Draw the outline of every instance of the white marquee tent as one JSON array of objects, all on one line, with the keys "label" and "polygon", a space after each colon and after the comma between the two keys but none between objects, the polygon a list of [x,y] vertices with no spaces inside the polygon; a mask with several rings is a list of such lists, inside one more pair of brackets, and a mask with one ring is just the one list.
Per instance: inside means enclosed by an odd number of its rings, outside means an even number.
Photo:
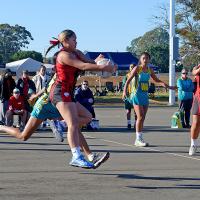
[{"label": "white marquee tent", "polygon": [[33,58],[27,58],[25,59],[24,59],[8,63],[6,63],[6,68],[12,70],[10,71],[15,72],[17,77],[20,77],[22,73],[23,70],[28,70],[30,72],[36,72],[40,67],[42,63],[32,59]]},{"label": "white marquee tent", "polygon": [[55,66],[52,64],[43,63],[43,64],[46,68],[47,73],[51,74],[52,70],[52,68]]},{"label": "white marquee tent", "polygon": [[[16,73],[17,78],[19,78],[21,75],[23,70],[28,70],[30,72],[37,72],[39,69],[41,65],[44,65],[48,68],[47,69],[47,71],[50,71],[53,66],[54,65],[49,64],[44,64],[42,63],[35,60],[31,58],[27,58],[25,59],[24,59],[8,63],[6,63],[6,68],[11,70],[11,71]],[[49,65],[47,66],[46,66],[46,65]]]}]

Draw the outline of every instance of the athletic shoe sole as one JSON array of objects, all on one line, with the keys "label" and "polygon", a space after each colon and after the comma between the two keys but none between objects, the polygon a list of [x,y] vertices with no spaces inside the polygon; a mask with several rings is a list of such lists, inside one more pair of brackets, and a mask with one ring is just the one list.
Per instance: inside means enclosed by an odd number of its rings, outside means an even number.
[{"label": "athletic shoe sole", "polygon": [[70,166],[79,168],[88,169],[94,169],[94,167],[92,166],[90,167],[86,166],[82,166],[71,164],[70,165]]},{"label": "athletic shoe sole", "polygon": [[149,143],[146,143],[143,145],[135,143],[133,144],[137,147],[148,147],[149,145]]},{"label": "athletic shoe sole", "polygon": [[88,165],[80,165],[79,163],[73,162],[72,161],[68,164],[73,167],[77,167],[87,169],[93,169],[94,167],[95,166],[91,163],[89,164],[88,162]]},{"label": "athletic shoe sole", "polygon": [[109,156],[110,158],[110,153],[108,152],[103,156],[102,157],[102,158],[95,163],[94,164],[94,169],[98,168],[101,164],[108,160]]}]

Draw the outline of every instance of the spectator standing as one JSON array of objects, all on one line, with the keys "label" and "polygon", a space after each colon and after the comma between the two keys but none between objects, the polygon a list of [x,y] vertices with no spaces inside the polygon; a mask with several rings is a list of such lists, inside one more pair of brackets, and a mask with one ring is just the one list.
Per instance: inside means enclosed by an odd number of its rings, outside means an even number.
[{"label": "spectator standing", "polygon": [[[32,80],[35,84],[36,88],[36,93],[40,93],[46,86],[48,81],[49,81],[49,78],[46,73],[46,67],[43,65],[42,64],[38,72],[32,79]],[[46,119],[45,122],[44,120],[41,124],[41,128],[42,128],[46,127],[47,123]],[[42,92],[41,94],[43,94]]]},{"label": "spectator standing", "polygon": [[7,69],[6,69],[4,73],[2,73],[0,80],[0,121],[4,123],[5,121],[5,115],[8,108],[8,103],[9,99],[12,95],[13,90],[15,87],[16,86],[15,81],[12,77],[11,70]]},{"label": "spectator standing", "polygon": [[39,70],[38,74],[33,77],[32,80],[35,84],[36,89],[36,93],[40,92],[43,88],[45,88],[47,83],[49,80],[49,79],[46,73],[46,67],[43,65],[42,64]]},{"label": "spectator standing", "polygon": [[28,101],[29,96],[28,92],[31,90],[35,93],[36,93],[36,89],[35,84],[29,77],[29,72],[26,70],[25,69],[22,73],[22,77],[18,79],[16,86],[20,91],[20,95],[23,96],[25,103],[25,109],[29,112],[31,112],[31,107],[29,105],[27,99]]},{"label": "spectator standing", "polygon": [[192,81],[189,77],[188,79],[188,71],[185,69],[184,68],[181,72],[181,76],[177,81],[178,92],[179,108],[184,110],[183,114],[184,113],[183,117],[181,120],[183,128],[190,128],[190,111],[192,107],[193,98],[193,94],[194,86]]}]

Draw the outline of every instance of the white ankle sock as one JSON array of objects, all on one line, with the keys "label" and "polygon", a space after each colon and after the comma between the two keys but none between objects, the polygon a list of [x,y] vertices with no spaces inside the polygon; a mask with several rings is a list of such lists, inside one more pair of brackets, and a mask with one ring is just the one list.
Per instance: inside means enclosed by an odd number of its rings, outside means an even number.
[{"label": "white ankle sock", "polygon": [[81,156],[82,155],[80,149],[80,147],[75,147],[71,149],[72,154],[75,159]]},{"label": "white ankle sock", "polygon": [[141,138],[142,136],[142,132],[136,132],[136,138],[137,140]]},{"label": "white ankle sock", "polygon": [[87,155],[88,160],[91,162],[92,162],[94,158],[94,154],[93,153],[89,153],[91,154]]},{"label": "white ankle sock", "polygon": [[197,143],[197,139],[192,139],[191,137],[191,146],[197,146],[198,144]]}]

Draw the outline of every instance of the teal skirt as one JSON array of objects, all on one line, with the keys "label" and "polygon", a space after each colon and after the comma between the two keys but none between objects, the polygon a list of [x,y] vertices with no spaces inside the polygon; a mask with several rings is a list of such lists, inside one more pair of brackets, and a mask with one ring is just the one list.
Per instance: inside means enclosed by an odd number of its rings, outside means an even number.
[{"label": "teal skirt", "polygon": [[39,99],[35,104],[31,113],[31,116],[37,119],[45,120],[48,119],[56,119],[61,118],[61,116],[59,112],[55,106],[50,102],[43,101],[42,99]]},{"label": "teal skirt", "polygon": [[136,94],[132,94],[130,98],[130,102],[134,105],[146,106],[150,105],[149,104],[148,92],[137,92]]}]

